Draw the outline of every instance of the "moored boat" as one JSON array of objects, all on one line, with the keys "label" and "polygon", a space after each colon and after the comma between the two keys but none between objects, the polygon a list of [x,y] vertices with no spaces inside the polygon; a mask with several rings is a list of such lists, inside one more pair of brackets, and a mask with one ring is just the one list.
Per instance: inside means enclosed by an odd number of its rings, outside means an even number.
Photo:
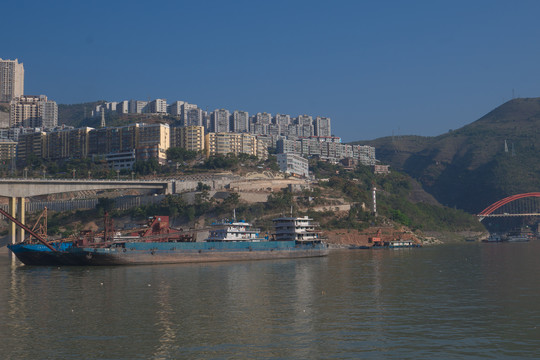
[{"label": "moored boat", "polygon": [[509,242],[526,242],[530,241],[530,237],[525,234],[515,234],[511,235],[508,235],[507,240]]},{"label": "moored boat", "polygon": [[499,234],[495,233],[490,233],[489,237],[486,239],[482,240],[482,242],[501,242],[503,241],[501,236]]},{"label": "moored boat", "polygon": [[397,240],[393,240],[388,243],[388,247],[391,248],[404,248],[419,247],[414,241],[410,240],[405,240],[399,239]]},{"label": "moored boat", "polygon": [[221,261],[314,257],[328,255],[328,246],[317,238],[309,238],[310,240],[294,240],[292,234],[282,240],[260,236],[260,231],[252,227],[250,223],[243,221],[224,221],[215,223],[209,237],[203,241],[196,242],[193,235],[170,227],[168,216],[153,216],[145,228],[125,235],[113,230],[112,222],[105,221],[105,230],[99,234],[88,232],[81,234],[75,239],[63,242],[64,248],[47,247],[47,242],[40,244],[21,243],[7,246],[24,263],[28,265],[118,265],[141,264],[183,263]]}]

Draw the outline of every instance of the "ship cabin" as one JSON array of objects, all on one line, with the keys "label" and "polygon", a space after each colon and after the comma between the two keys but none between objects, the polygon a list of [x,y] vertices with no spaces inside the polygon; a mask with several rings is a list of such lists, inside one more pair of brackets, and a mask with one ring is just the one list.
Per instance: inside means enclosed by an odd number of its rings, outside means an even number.
[{"label": "ship cabin", "polygon": [[318,243],[322,241],[322,235],[319,229],[319,224],[315,222],[307,216],[302,217],[284,217],[273,219],[275,230],[275,241],[289,241],[293,240],[297,242],[306,243]]},{"label": "ship cabin", "polygon": [[260,229],[254,228],[249,223],[242,220],[238,221],[225,221],[214,223],[211,225],[217,227],[213,230],[211,230],[209,236],[206,241],[210,242],[233,241],[249,241],[254,242],[266,240],[260,236]]}]

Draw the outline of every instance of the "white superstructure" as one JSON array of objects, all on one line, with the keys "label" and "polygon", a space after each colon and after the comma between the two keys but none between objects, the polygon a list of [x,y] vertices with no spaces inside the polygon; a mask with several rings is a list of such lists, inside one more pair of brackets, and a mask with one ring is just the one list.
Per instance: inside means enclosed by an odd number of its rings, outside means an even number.
[{"label": "white superstructure", "polygon": [[275,241],[294,240],[300,242],[320,242],[323,238],[319,229],[319,224],[314,222],[307,216],[302,217],[284,217],[273,219],[275,230]]},{"label": "white superstructure", "polygon": [[259,235],[260,231],[259,229],[253,228],[251,224],[242,220],[238,221],[235,220],[231,221],[225,220],[223,221],[212,224],[216,229],[210,231],[210,234],[206,241],[260,241],[267,240]]}]

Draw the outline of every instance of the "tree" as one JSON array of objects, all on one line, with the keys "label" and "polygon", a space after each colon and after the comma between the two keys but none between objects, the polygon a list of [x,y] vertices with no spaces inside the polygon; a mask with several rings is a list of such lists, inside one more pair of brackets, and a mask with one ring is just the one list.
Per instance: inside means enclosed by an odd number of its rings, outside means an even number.
[{"label": "tree", "polygon": [[110,212],[114,209],[115,201],[114,199],[108,198],[99,198],[97,203],[96,208],[100,217],[104,215],[105,212]]},{"label": "tree", "polygon": [[196,191],[210,191],[211,189],[212,188],[208,185],[201,182],[198,182],[198,183]]},{"label": "tree", "polygon": [[165,211],[168,211],[168,214],[172,217],[176,217],[176,216],[184,214],[184,211],[188,206],[187,202],[179,195],[168,195],[162,200],[161,205]]},{"label": "tree", "polygon": [[223,212],[229,212],[236,208],[239,204],[240,200],[240,196],[237,192],[233,192],[229,194],[227,198],[223,200],[222,204],[220,206]]},{"label": "tree", "polygon": [[238,158],[233,154],[229,154],[225,155],[218,155],[208,158],[201,167],[207,169],[229,169],[235,167],[238,163]]},{"label": "tree", "polygon": [[136,161],[133,166],[133,171],[141,175],[148,175],[153,173],[159,171],[160,167],[158,162],[156,158],[152,158],[145,161],[141,160]]},{"label": "tree", "polygon": [[266,205],[268,209],[278,210],[283,212],[288,210],[294,205],[293,196],[291,192],[285,189],[278,193],[273,193],[269,195],[267,201]]},{"label": "tree", "polygon": [[197,156],[197,152],[184,149],[185,148],[176,147],[172,147],[166,150],[167,159],[172,161],[175,162],[180,162],[192,160],[196,158]]}]

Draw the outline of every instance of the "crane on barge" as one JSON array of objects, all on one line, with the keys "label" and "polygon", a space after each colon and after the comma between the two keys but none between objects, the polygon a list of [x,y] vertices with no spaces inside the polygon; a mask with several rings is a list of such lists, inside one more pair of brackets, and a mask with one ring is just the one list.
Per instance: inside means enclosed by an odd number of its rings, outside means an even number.
[{"label": "crane on barge", "polygon": [[11,221],[34,237],[41,243],[49,249],[54,252],[60,251],[56,249],[52,246],[40,235],[32,229],[28,227],[24,224],[22,223],[10,214],[7,212],[0,208],[0,214],[1,214]]}]

